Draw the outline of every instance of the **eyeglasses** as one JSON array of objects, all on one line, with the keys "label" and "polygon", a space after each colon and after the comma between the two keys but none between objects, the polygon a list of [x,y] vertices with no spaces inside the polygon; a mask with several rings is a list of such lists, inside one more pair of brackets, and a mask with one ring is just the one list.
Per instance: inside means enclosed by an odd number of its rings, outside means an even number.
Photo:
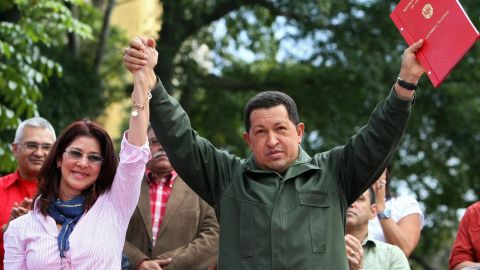
[{"label": "eyeglasses", "polygon": [[66,149],[65,152],[69,158],[76,160],[80,160],[84,157],[86,157],[88,163],[89,163],[93,165],[101,165],[103,161],[103,157],[97,154],[84,154],[80,151],[75,149]]},{"label": "eyeglasses", "polygon": [[20,145],[20,146],[30,151],[35,151],[40,148],[41,150],[45,152],[49,152],[51,150],[52,146],[52,144],[46,143],[41,144],[34,142],[27,142]]}]

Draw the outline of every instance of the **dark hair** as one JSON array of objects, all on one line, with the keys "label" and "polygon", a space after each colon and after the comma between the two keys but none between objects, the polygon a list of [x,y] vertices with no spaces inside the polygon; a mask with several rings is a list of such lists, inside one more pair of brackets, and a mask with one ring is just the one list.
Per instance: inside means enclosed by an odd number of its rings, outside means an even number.
[{"label": "dark hair", "polygon": [[266,109],[280,105],[284,105],[288,113],[289,118],[295,126],[300,122],[296,104],[292,98],[286,94],[281,92],[275,91],[265,91],[267,92],[262,92],[256,95],[249,100],[245,106],[244,111],[245,131],[248,132],[251,126],[250,119],[250,115],[253,110],[260,109]]},{"label": "dark hair", "polygon": [[376,202],[376,198],[374,190],[371,185],[368,189],[369,190],[370,198],[370,204],[375,204]]},{"label": "dark hair", "polygon": [[61,176],[61,172],[57,166],[57,161],[61,159],[65,150],[73,141],[82,136],[91,137],[98,141],[101,149],[101,153],[103,160],[98,177],[94,184],[82,192],[86,199],[85,210],[88,210],[95,202],[98,196],[110,189],[112,185],[118,164],[117,158],[111,138],[105,130],[97,124],[88,120],[81,120],[73,123],[65,129],[55,142],[40,171],[38,176],[39,184],[38,191],[35,200],[42,196],[39,205],[41,213],[47,215],[48,206],[54,200],[58,198],[59,192],[59,187]]}]

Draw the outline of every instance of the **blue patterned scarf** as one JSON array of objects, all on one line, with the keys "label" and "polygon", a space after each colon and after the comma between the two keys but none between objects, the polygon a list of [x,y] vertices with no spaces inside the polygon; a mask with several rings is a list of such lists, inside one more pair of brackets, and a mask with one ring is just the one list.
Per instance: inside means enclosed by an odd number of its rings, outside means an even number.
[{"label": "blue patterned scarf", "polygon": [[69,237],[74,228],[74,227],[84,212],[84,203],[85,199],[83,196],[79,196],[69,201],[63,201],[59,199],[55,200],[51,202],[48,208],[48,213],[58,224],[62,224],[62,228],[58,236],[57,240],[59,248],[61,258],[65,258],[64,252],[69,250]]}]

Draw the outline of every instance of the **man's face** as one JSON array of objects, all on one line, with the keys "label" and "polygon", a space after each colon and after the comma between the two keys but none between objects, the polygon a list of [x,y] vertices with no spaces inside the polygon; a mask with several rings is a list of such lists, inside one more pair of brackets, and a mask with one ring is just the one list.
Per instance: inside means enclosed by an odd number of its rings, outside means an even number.
[{"label": "man's face", "polygon": [[147,168],[156,174],[159,175],[170,173],[173,169],[165,152],[162,146],[158,141],[152,129],[148,129],[148,139],[152,156],[152,157],[147,164]]},{"label": "man's face", "polygon": [[50,130],[45,128],[26,126],[24,129],[23,136],[18,143],[12,144],[12,151],[17,160],[21,178],[32,179],[36,178],[54,142],[54,137]]},{"label": "man's face", "polygon": [[249,132],[245,132],[243,136],[245,141],[249,146],[252,151],[258,166],[263,169],[275,171],[281,173],[285,171],[294,161],[298,157],[299,147],[304,131],[304,123],[300,123],[296,127],[289,118],[286,108],[282,104],[268,109],[257,109],[252,111],[250,115],[251,126]]},{"label": "man's face", "polygon": [[376,214],[376,204],[371,204],[370,191],[366,190],[353,204],[348,207],[347,212],[347,227],[351,227],[368,226],[368,221],[375,218]]}]

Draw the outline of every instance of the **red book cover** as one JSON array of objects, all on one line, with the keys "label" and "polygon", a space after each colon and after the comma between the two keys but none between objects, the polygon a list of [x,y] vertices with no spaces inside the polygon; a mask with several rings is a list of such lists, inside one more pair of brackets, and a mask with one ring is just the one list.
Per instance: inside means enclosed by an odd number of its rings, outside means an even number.
[{"label": "red book cover", "polygon": [[480,38],[480,34],[471,21],[461,5],[457,0],[401,0],[390,15],[390,17],[409,46],[419,40],[424,38],[424,43],[421,49],[417,53],[417,58],[434,86],[438,87],[443,81],[449,73],[474,44],[476,40]]}]

